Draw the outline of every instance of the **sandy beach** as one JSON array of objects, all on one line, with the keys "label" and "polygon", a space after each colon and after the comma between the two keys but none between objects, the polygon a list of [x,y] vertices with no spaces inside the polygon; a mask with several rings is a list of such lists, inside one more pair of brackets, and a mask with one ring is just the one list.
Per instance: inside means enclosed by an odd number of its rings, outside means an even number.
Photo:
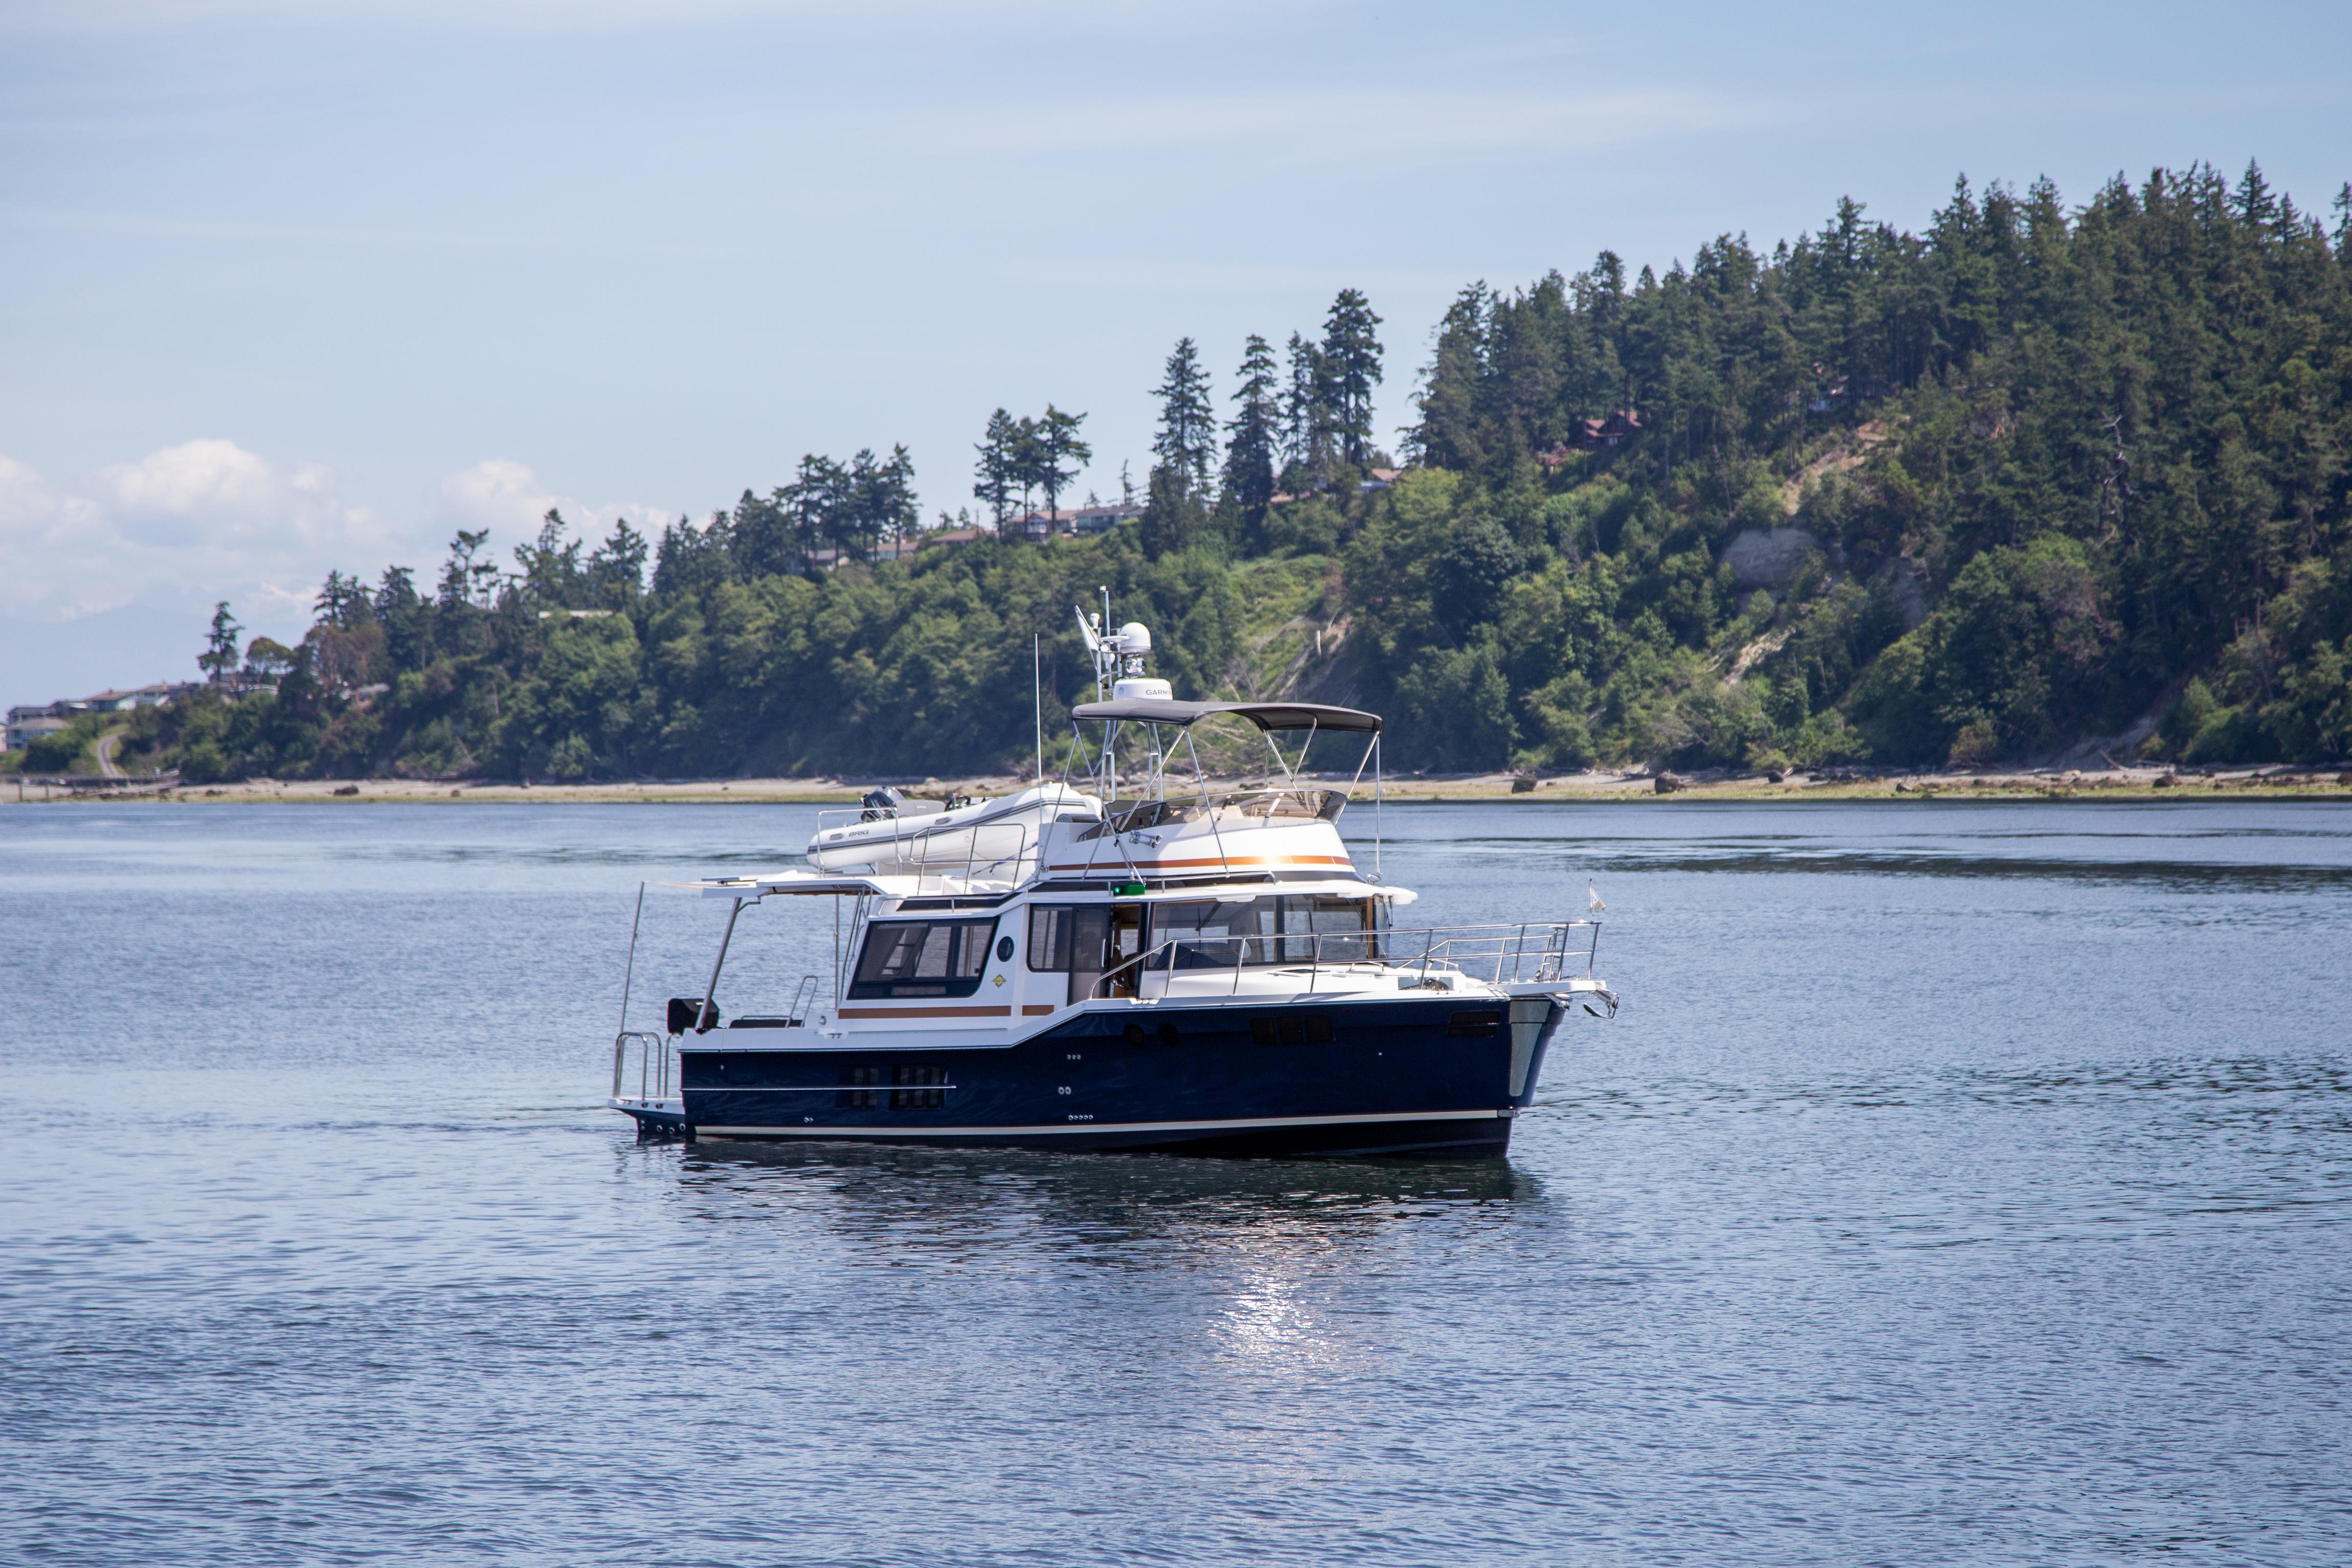
[{"label": "sandy beach", "polygon": [[[1560,800],[1791,800],[1885,798],[1902,800],[2158,796],[2166,798],[2273,796],[2352,799],[2352,771],[2289,766],[2200,771],[2144,765],[2099,769],[1895,773],[1843,767],[1783,775],[1599,770],[1537,778],[1501,773],[1464,775],[1409,775],[1383,780],[1380,793],[1387,801],[1543,802]],[[939,801],[952,794],[986,797],[1013,793],[1030,782],[1024,777],[998,776],[922,780],[767,777],[564,784],[396,779],[278,781],[268,779],[198,786],[127,779],[65,784],[36,779],[0,780],[0,806],[110,800],[353,805],[387,803],[601,803],[854,805],[869,789],[890,784],[914,803]],[[1213,790],[1264,784],[1264,779],[1211,779]],[[1315,774],[1311,783],[1346,788],[1347,775]],[[1369,780],[1354,785],[1359,803],[1371,800]]]}]

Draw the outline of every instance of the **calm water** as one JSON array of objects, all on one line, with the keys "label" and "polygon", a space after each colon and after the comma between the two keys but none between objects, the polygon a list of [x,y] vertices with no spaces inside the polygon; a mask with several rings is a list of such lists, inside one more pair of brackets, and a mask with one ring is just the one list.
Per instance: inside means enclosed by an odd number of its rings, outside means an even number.
[{"label": "calm water", "polygon": [[[1627,997],[1619,1018],[1572,1029],[1507,1162],[1436,1165],[638,1146],[601,1099],[636,884],[789,856],[814,814],[789,807],[56,807],[0,811],[0,1556],[28,1563],[2341,1563],[2352,1556],[2352,811],[2321,805],[1986,805],[1391,808],[1384,860],[1433,921],[1580,913],[1588,878],[1610,903],[1600,966]],[[699,977],[724,910],[656,889],[647,896],[638,1020]],[[831,942],[815,900],[756,933],[744,973],[796,973]]]}]

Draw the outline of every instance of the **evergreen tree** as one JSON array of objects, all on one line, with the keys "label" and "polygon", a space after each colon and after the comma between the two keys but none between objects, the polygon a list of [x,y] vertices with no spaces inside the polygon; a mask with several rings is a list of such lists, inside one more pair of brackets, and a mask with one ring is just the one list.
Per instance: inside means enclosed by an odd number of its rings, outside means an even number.
[{"label": "evergreen tree", "polygon": [[748,580],[764,576],[794,574],[806,570],[810,552],[814,547],[800,527],[790,486],[774,488],[765,499],[748,489],[742,491],[730,516],[714,527],[739,575]]},{"label": "evergreen tree", "polygon": [[1287,345],[1288,382],[1284,403],[1284,452],[1289,467],[1301,470],[1311,480],[1328,470],[1337,456],[1331,416],[1335,401],[1328,389],[1328,379],[1321,349],[1294,331]]},{"label": "evergreen tree", "polygon": [[358,578],[331,569],[314,600],[314,616],[319,623],[347,630],[353,628],[373,617],[368,593]]},{"label": "evergreen tree", "polygon": [[1062,412],[1049,403],[1036,427],[1036,467],[1039,487],[1044,490],[1048,512],[1055,510],[1061,489],[1092,460],[1092,447],[1078,437],[1078,428],[1087,416]]},{"label": "evergreen tree", "polygon": [[792,542],[793,553],[789,571],[808,572],[817,552],[825,549],[848,550],[845,535],[852,530],[850,470],[826,456],[803,454],[792,482],[776,489],[775,500]]},{"label": "evergreen tree", "polygon": [[656,598],[675,602],[687,596],[699,595],[735,577],[733,560],[727,542],[727,514],[714,511],[707,526],[697,528],[690,518],[681,515],[674,524],[666,525],[656,552],[653,589]]},{"label": "evergreen tree", "polygon": [[1195,342],[1188,336],[1181,339],[1165,363],[1163,383],[1153,391],[1160,403],[1160,416],[1153,447],[1160,467],[1168,469],[1192,493],[1206,493],[1215,455],[1217,424],[1208,375],[1202,366]]},{"label": "evergreen tree", "polygon": [[974,498],[989,507],[994,528],[1002,531],[1013,492],[1020,488],[1019,478],[1021,435],[1018,425],[1005,408],[1000,406],[990,416],[982,442],[978,444],[977,480],[973,492]]},{"label": "evergreen tree", "polygon": [[1318,395],[1328,403],[1328,416],[1340,458],[1350,465],[1362,466],[1373,445],[1372,388],[1381,381],[1381,346],[1374,333],[1381,320],[1372,311],[1365,296],[1354,289],[1343,289],[1337,296],[1327,318],[1325,337],[1321,346]]},{"label": "evergreen tree", "polygon": [[1137,524],[1139,542],[1148,559],[1155,561],[1181,552],[1201,540],[1208,532],[1209,518],[1200,492],[1187,479],[1183,470],[1163,463],[1154,467],[1149,478],[1149,493],[1146,507]]},{"label": "evergreen tree", "polygon": [[1250,334],[1239,372],[1240,386],[1234,398],[1238,409],[1230,425],[1223,488],[1248,521],[1255,522],[1261,517],[1275,489],[1275,466],[1282,423],[1277,365],[1274,352],[1263,336]]},{"label": "evergreen tree", "polygon": [[583,574],[581,560],[583,541],[568,538],[569,526],[557,509],[551,508],[544,515],[541,529],[531,543],[518,546],[512,554],[520,569],[519,586],[529,602],[541,608],[578,607],[575,602],[581,595]]},{"label": "evergreen tree", "polygon": [[848,515],[845,548],[854,558],[871,560],[879,542],[910,539],[920,530],[919,506],[913,488],[914,466],[905,446],[897,445],[888,459],[877,461],[870,449],[862,449],[853,459],[847,473],[845,502]]},{"label": "evergreen tree", "polygon": [[238,637],[243,628],[230,614],[228,602],[217,602],[210,626],[205,651],[197,657],[197,665],[214,681],[224,680],[238,665]]},{"label": "evergreen tree", "polygon": [[373,618],[382,625],[394,668],[404,669],[420,668],[430,662],[433,643],[430,608],[415,588],[411,568],[390,566],[383,571],[372,603]]},{"label": "evergreen tree", "polygon": [[607,607],[625,608],[634,605],[642,593],[648,547],[646,538],[624,517],[616,519],[612,533],[589,559],[588,573],[593,590]]},{"label": "evergreen tree", "polygon": [[1011,447],[1010,465],[1012,476],[1020,491],[1022,512],[1025,516],[1034,511],[1033,495],[1045,482],[1045,458],[1041,421],[1024,416],[1013,426]]},{"label": "evergreen tree", "polygon": [[494,581],[498,571],[494,563],[477,559],[489,534],[488,529],[472,531],[459,530],[453,538],[437,591],[440,605],[446,609],[488,604],[488,584]]}]

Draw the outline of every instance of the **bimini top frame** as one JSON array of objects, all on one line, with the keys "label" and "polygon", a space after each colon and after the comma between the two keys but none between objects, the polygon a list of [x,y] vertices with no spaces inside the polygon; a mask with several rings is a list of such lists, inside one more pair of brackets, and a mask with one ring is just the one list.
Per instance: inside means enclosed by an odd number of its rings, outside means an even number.
[{"label": "bimini top frame", "polygon": [[1377,734],[1382,728],[1381,717],[1366,711],[1322,704],[1192,701],[1151,698],[1130,698],[1080,705],[1071,710],[1072,719],[1085,721],[1138,721],[1185,728],[1206,717],[1230,713],[1248,720],[1261,731],[1325,731]]},{"label": "bimini top frame", "polygon": [[[1347,791],[1334,792],[1341,806],[1370,766],[1373,773],[1374,834],[1372,882],[1381,880],[1381,716],[1368,711],[1332,705],[1289,701],[1197,701],[1174,700],[1164,681],[1145,678],[1143,658],[1150,647],[1148,629],[1132,623],[1112,637],[1099,630],[1108,618],[1109,602],[1106,588],[1104,614],[1091,624],[1083,611],[1078,619],[1096,660],[1097,695],[1109,684],[1114,689],[1110,699],[1076,705],[1070,710],[1073,731],[1071,762],[1079,763],[1104,805],[1105,825],[1122,836],[1134,813],[1118,813],[1118,737],[1122,725],[1137,726],[1150,736],[1141,756],[1140,802],[1147,804],[1169,799],[1167,771],[1180,740],[1192,764],[1192,790],[1204,810],[1213,805],[1206,778],[1190,731],[1202,719],[1228,715],[1246,720],[1260,731],[1285,779],[1273,794],[1297,788],[1316,735],[1328,731],[1362,735],[1368,741]],[[1306,734],[1295,762],[1274,739],[1276,731]],[[1089,755],[1081,727],[1090,721],[1103,724],[1099,750]],[[1208,820],[1223,851],[1213,810],[1208,810]],[[1066,763],[1062,782],[1069,784],[1070,767]],[[1317,812],[1336,819],[1337,810]]]}]

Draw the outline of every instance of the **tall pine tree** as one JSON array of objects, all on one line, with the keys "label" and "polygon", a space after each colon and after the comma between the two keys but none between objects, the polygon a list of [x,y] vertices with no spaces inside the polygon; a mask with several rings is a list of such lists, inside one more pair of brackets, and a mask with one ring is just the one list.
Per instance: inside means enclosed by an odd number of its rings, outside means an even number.
[{"label": "tall pine tree", "polygon": [[1234,397],[1236,414],[1230,425],[1223,480],[1225,493],[1253,524],[1261,517],[1275,489],[1276,448],[1280,439],[1282,418],[1277,364],[1274,352],[1263,336],[1250,334],[1239,372],[1241,384]]},{"label": "tall pine tree", "polygon": [[1153,447],[1160,467],[1177,476],[1189,492],[1203,496],[1208,489],[1215,451],[1217,425],[1210,383],[1192,339],[1182,337],[1165,363],[1163,382],[1153,393],[1160,401],[1161,413]]},{"label": "tall pine tree", "polygon": [[1355,289],[1343,289],[1337,296],[1327,318],[1325,338],[1321,347],[1322,395],[1328,401],[1330,423],[1341,459],[1351,465],[1362,466],[1372,449],[1373,420],[1372,390],[1381,380],[1381,345],[1374,333],[1381,320],[1372,311],[1365,296]]}]

